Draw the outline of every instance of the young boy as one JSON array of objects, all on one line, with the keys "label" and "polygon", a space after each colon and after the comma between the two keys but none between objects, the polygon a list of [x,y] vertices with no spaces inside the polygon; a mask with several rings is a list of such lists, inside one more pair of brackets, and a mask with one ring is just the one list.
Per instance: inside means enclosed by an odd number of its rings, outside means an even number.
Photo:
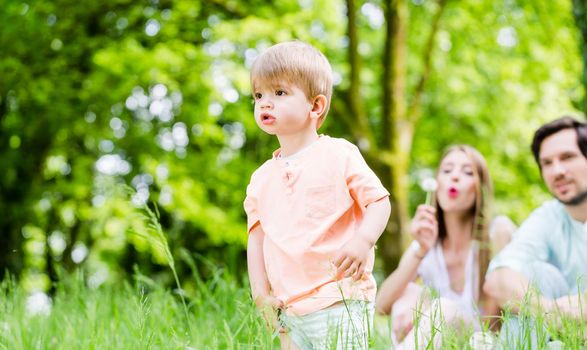
[{"label": "young boy", "polygon": [[332,91],[332,70],[325,56],[309,44],[295,41],[274,45],[259,56],[252,67],[251,81],[255,104],[254,114],[257,125],[265,132],[278,138],[280,148],[252,175],[244,205],[248,218],[248,269],[253,298],[267,320],[279,329],[283,348],[320,349],[367,348],[376,286],[372,273],[374,258],[374,245],[386,226],[390,212],[389,194],[361,156],[358,148],[345,140],[319,135],[317,131],[328,112]]}]

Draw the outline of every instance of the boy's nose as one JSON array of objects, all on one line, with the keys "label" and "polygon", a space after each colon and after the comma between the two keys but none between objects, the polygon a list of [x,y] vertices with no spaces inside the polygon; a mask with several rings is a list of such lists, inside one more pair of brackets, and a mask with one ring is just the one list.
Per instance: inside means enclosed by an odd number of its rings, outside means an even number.
[{"label": "boy's nose", "polygon": [[259,102],[259,106],[262,108],[268,108],[272,106],[272,101],[271,103],[270,99],[263,97]]}]

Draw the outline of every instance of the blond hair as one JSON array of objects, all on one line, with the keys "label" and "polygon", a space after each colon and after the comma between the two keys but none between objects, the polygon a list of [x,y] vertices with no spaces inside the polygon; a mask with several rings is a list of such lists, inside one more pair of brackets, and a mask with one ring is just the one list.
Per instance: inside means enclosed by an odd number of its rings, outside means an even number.
[{"label": "blond hair", "polygon": [[[485,298],[482,288],[485,274],[486,274],[490,259],[489,224],[490,207],[493,197],[493,187],[487,164],[485,159],[478,150],[471,146],[467,145],[453,145],[442,156],[441,161],[453,152],[458,151],[463,152],[473,164],[473,172],[475,180],[475,192],[476,196],[474,205],[470,213],[473,218],[473,226],[472,239],[479,243],[478,262],[478,279],[474,278],[476,285],[475,295],[478,300]],[[436,200],[437,217],[439,225],[439,238],[441,241],[445,239],[447,235],[444,219],[444,212]]]},{"label": "blond hair", "polygon": [[251,85],[254,91],[260,85],[268,84],[273,85],[277,85],[282,82],[294,85],[302,90],[311,104],[317,95],[323,95],[327,98],[327,103],[323,112],[319,117],[317,127],[319,128],[327,114],[329,109],[332,93],[333,78],[332,77],[332,69],[327,59],[318,49],[307,43],[300,41],[290,41],[277,44],[264,51],[255,61],[251,70]]}]

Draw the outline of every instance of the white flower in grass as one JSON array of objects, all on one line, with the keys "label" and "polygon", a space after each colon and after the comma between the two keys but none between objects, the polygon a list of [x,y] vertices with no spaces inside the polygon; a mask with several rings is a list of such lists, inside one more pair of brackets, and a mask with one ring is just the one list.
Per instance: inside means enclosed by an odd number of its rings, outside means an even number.
[{"label": "white flower in grass", "polygon": [[473,350],[491,350],[496,349],[497,343],[496,345],[496,340],[492,333],[490,332],[476,331],[478,332],[473,333],[469,340],[469,344]]},{"label": "white flower in grass", "polygon": [[554,350],[565,349],[565,343],[559,340],[553,340],[555,341],[551,341],[546,344],[546,349],[549,350]]},{"label": "white flower in grass", "polygon": [[51,311],[52,303],[50,297],[46,294],[42,292],[34,292],[27,298],[26,303],[26,310],[29,315],[49,315]]}]

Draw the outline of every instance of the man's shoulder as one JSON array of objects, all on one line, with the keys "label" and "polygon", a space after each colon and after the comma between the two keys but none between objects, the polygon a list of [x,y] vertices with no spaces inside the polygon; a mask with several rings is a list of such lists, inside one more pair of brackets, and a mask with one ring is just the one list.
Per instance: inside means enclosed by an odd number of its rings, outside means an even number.
[{"label": "man's shoulder", "polygon": [[558,217],[564,215],[565,211],[565,209],[564,205],[557,200],[556,199],[552,199],[544,202],[544,203],[534,210],[533,214],[546,215],[553,215]]},{"label": "man's shoulder", "polygon": [[550,232],[553,227],[561,223],[565,215],[565,207],[557,200],[552,199],[545,202],[533,211],[525,221],[521,228],[522,230],[526,229],[530,229],[531,231],[538,230]]}]

